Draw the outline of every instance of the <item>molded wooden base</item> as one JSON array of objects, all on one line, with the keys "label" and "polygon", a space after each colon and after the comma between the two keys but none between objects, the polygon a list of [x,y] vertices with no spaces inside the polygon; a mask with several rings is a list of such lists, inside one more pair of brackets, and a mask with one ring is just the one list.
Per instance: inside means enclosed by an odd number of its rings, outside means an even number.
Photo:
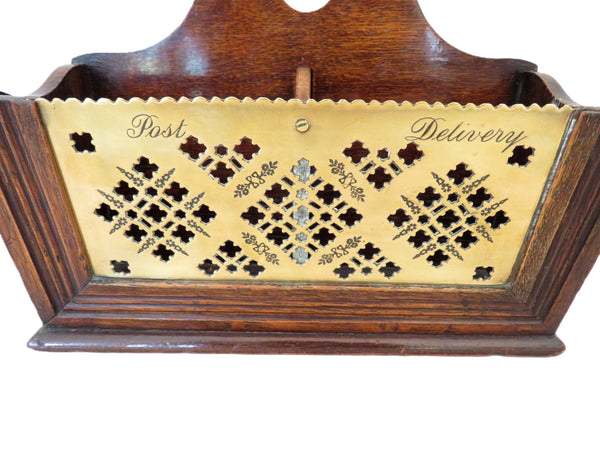
[{"label": "molded wooden base", "polygon": [[555,356],[563,352],[566,347],[556,335],[520,336],[481,336],[362,334],[223,332],[190,333],[143,330],[122,330],[91,328],[66,328],[49,325],[42,327],[30,341],[29,347],[36,350],[62,352],[76,351],[93,352],[122,352],[207,353],[268,354],[308,354],[444,355],[473,356],[499,355],[506,356]]}]

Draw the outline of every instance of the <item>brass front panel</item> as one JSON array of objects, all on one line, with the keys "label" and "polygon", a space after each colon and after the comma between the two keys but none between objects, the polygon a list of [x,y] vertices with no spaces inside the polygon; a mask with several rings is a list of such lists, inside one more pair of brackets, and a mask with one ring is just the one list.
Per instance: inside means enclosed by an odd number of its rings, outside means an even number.
[{"label": "brass front panel", "polygon": [[552,170],[571,109],[548,106],[541,108],[444,105],[316,101],[224,100],[199,100],[65,101],[38,101],[95,271],[98,276],[161,279],[286,282],[334,282],[379,284],[496,285],[505,283],[512,272]]}]

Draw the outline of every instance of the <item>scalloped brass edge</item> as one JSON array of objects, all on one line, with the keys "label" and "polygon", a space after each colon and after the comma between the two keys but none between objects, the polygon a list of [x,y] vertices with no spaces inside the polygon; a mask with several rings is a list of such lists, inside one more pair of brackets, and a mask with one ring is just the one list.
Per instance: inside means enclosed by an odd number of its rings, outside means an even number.
[{"label": "scalloped brass edge", "polygon": [[472,110],[535,111],[556,112],[575,109],[568,105],[560,107],[553,104],[549,104],[542,106],[536,103],[529,106],[518,104],[509,106],[505,104],[495,105],[488,103],[478,105],[471,103],[464,105],[457,102],[446,103],[436,102],[432,104],[422,101],[414,103],[406,101],[399,103],[393,100],[380,101],[374,100],[367,102],[361,99],[350,101],[344,99],[337,101],[329,99],[304,101],[297,99],[287,100],[280,98],[274,100],[264,97],[256,99],[248,97],[241,99],[234,97],[228,97],[224,99],[217,97],[208,98],[202,97],[189,98],[184,96],[177,100],[172,97],[164,97],[159,99],[152,97],[145,100],[137,96],[130,99],[119,98],[115,101],[105,98],[94,100],[88,98],[82,101],[76,98],[47,100],[42,98],[36,99],[37,102],[53,105],[58,104],[121,104],[184,104],[241,103],[276,104],[335,105],[363,105],[368,107],[377,106],[396,108],[425,107],[431,109]]}]

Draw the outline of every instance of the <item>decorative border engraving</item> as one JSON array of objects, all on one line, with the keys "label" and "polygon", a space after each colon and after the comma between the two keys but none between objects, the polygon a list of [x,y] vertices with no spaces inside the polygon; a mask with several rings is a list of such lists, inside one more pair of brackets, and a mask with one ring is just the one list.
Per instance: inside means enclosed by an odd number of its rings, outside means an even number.
[{"label": "decorative border engraving", "polygon": [[348,238],[345,244],[340,244],[330,249],[330,253],[321,256],[319,261],[319,265],[324,265],[332,263],[336,259],[338,259],[348,255],[350,253],[349,250],[357,247],[362,241],[362,237],[358,236],[353,238]]},{"label": "decorative border engraving", "polygon": [[278,161],[269,161],[271,162],[262,165],[260,173],[256,171],[250,175],[245,178],[248,183],[237,185],[236,189],[234,193],[234,197],[239,198],[243,197],[248,195],[251,189],[255,189],[259,187],[266,182],[265,178],[274,174],[277,167]]},{"label": "decorative border engraving", "polygon": [[279,261],[278,256],[274,253],[270,253],[271,247],[263,243],[259,242],[256,236],[249,233],[242,232],[242,236],[247,244],[252,245],[253,251],[260,255],[264,255],[266,261],[270,263],[275,265],[279,265]]},{"label": "decorative border engraving", "polygon": [[335,175],[339,175],[338,182],[346,189],[350,189],[351,197],[363,202],[365,201],[365,196],[363,188],[355,186],[357,182],[357,180],[351,172],[346,173],[345,165],[337,160],[330,159],[330,163],[331,173]]}]

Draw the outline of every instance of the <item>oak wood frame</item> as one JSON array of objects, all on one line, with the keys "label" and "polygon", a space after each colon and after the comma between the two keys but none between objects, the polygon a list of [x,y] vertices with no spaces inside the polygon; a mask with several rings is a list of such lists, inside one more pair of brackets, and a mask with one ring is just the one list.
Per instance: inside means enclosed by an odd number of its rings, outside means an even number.
[{"label": "oak wood frame", "polygon": [[[29,345],[38,350],[289,353],[454,354],[555,355],[565,350],[555,331],[600,252],[600,110],[576,106],[550,77],[535,72],[535,66],[524,61],[479,59],[455,50],[436,36],[423,17],[414,0],[353,2],[334,0],[318,12],[301,15],[280,2],[261,0],[238,2],[212,0],[196,3],[183,25],[166,40],[149,50],[125,55],[88,55],[75,59],[75,64],[59,68],[39,90],[28,98],[0,97],[0,230],[44,325]],[[292,98],[297,68],[311,68],[313,98],[347,98],[411,100],[571,105],[575,108],[562,144],[561,158],[510,282],[503,286],[488,288],[405,286],[390,287],[346,286],[342,284],[301,285],[105,279],[94,277],[35,99],[190,95],[198,91],[212,95]],[[367,74],[357,77],[353,67],[369,67],[382,61],[394,68],[401,64],[439,75],[438,83],[424,87],[414,70],[396,73],[375,84]],[[185,36],[203,45],[203,54],[194,56],[207,70],[202,77],[188,78],[178,72],[185,49],[179,44]],[[139,67],[151,57],[161,61],[161,74],[144,76]],[[353,37],[368,23],[372,44]],[[341,54],[335,45],[343,37],[348,52]],[[265,27],[267,5],[269,22],[297,25]],[[234,25],[251,18],[254,25],[235,29]],[[435,36],[437,48],[427,50],[425,42]],[[441,66],[438,49],[453,63]],[[257,50],[253,46],[266,38],[269,32],[269,44]],[[349,33],[341,37],[332,30],[342,27]],[[220,40],[226,30],[234,42]],[[324,40],[332,46],[318,45]]]}]

